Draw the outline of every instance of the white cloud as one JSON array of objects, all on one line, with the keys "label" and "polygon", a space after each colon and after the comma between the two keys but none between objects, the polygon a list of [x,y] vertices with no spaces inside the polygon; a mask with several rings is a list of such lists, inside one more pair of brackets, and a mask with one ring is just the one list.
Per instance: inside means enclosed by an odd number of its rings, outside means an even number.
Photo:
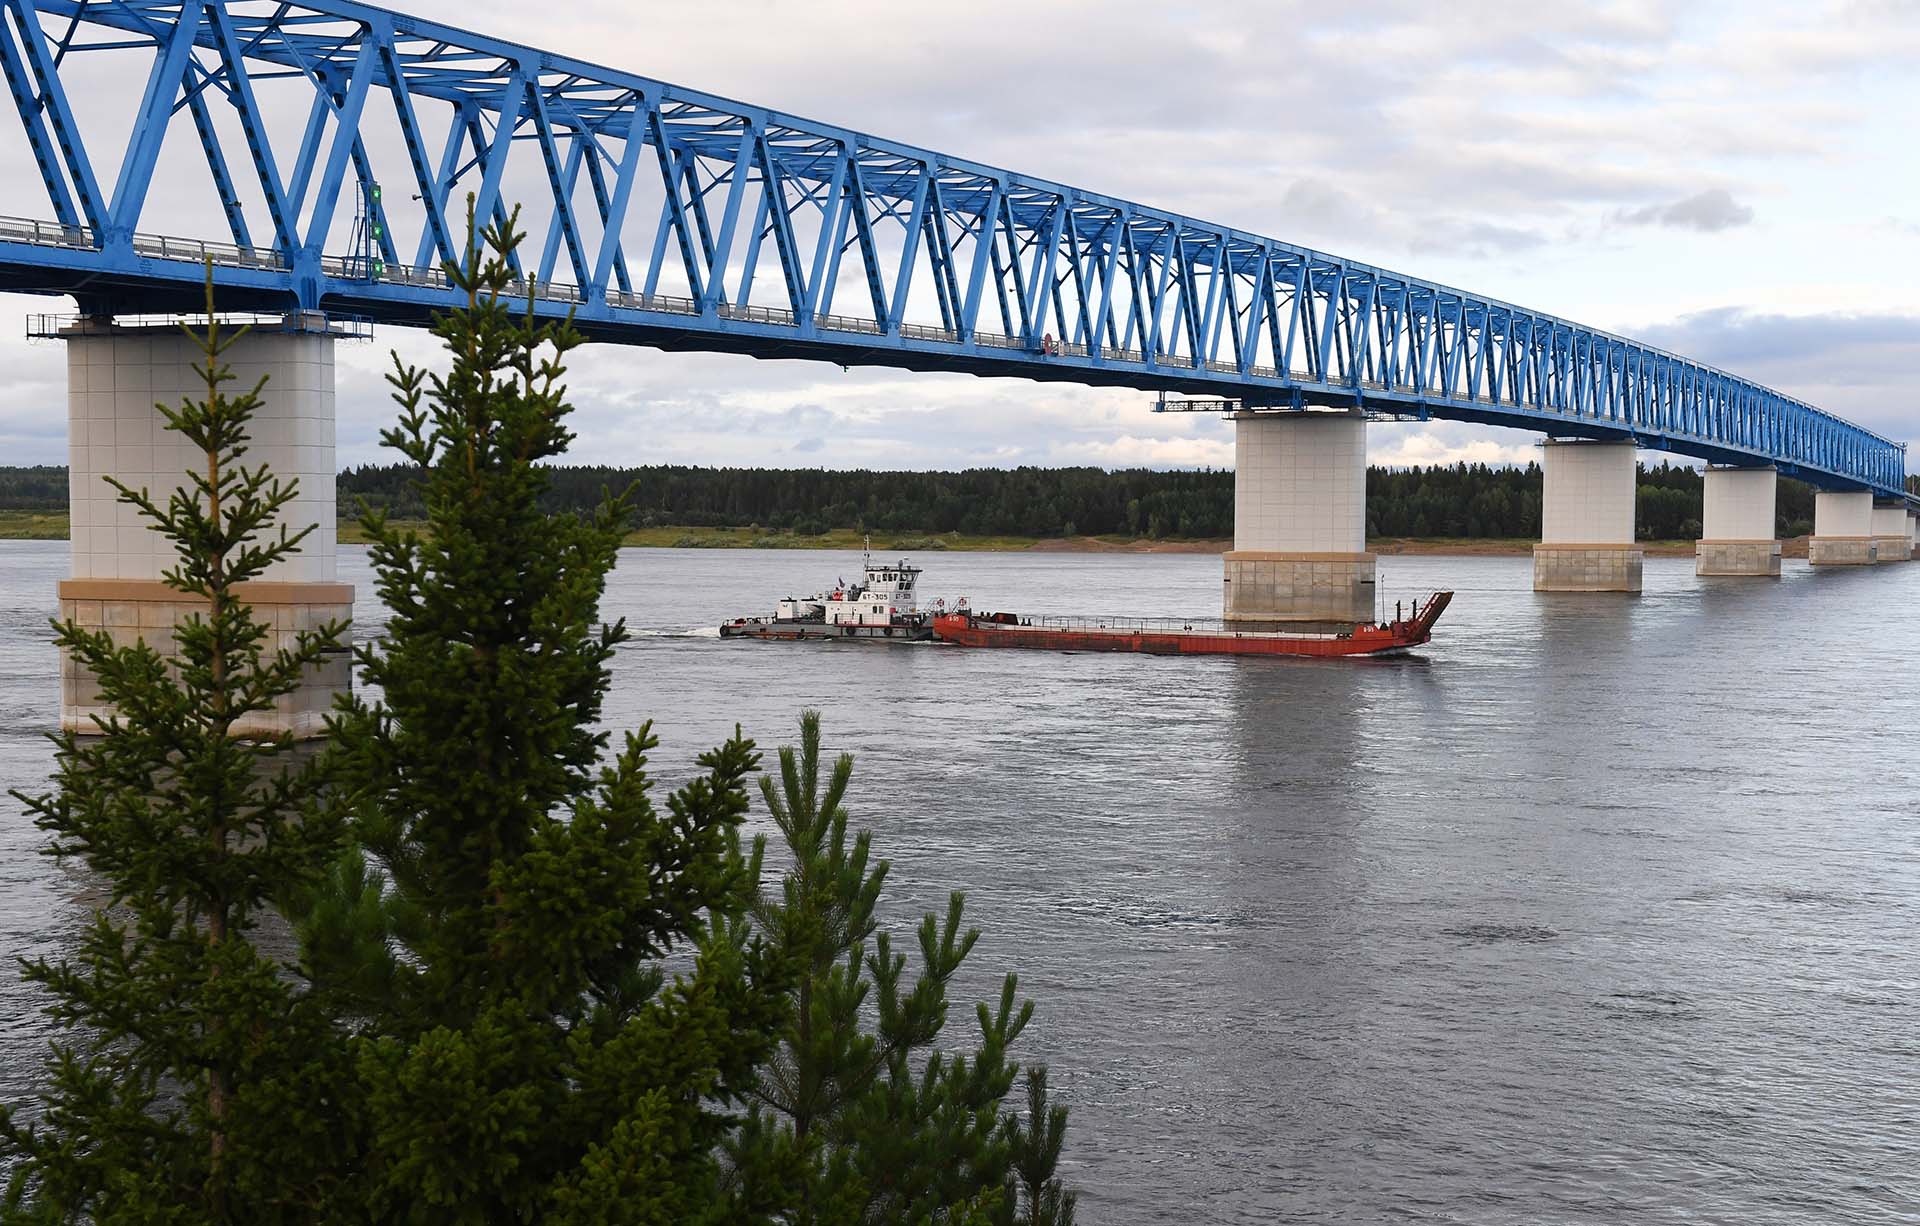
[{"label": "white cloud", "polygon": [[1083,464],[1109,468],[1145,467],[1150,468],[1232,468],[1234,459],[1234,444],[1231,438],[1217,439],[1166,437],[1143,437],[1127,434],[1107,441],[1072,443],[1053,448],[1053,454],[1059,462]]},{"label": "white cloud", "polygon": [[1620,211],[1615,214],[1616,220],[1628,225],[1655,225],[1711,233],[1749,224],[1754,220],[1755,212],[1751,206],[1738,203],[1725,188],[1711,188],[1673,202]]},{"label": "white cloud", "polygon": [[1516,431],[1455,425],[1396,426],[1388,423],[1368,427],[1368,463],[1399,468],[1464,463],[1494,466],[1522,465],[1539,460],[1537,440]]}]

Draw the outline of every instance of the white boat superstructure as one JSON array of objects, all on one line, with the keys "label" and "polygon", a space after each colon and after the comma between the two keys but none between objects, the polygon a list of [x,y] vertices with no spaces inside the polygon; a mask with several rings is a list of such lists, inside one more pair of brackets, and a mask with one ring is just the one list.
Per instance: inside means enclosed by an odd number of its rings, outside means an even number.
[{"label": "white boat superstructure", "polygon": [[864,554],[860,580],[850,584],[840,579],[832,589],[803,598],[789,597],[778,600],[773,618],[739,619],[722,627],[723,637],[796,638],[931,638],[931,616],[918,608],[917,586],[922,570],[903,558],[893,562],[876,562],[869,551]]}]

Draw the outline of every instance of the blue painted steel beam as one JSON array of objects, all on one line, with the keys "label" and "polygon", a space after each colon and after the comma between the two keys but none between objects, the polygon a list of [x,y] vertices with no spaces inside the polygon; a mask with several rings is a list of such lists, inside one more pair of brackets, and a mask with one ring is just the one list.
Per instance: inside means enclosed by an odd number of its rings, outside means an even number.
[{"label": "blue painted steel beam", "polygon": [[[1771,463],[1828,487],[1900,492],[1906,448],[1802,402],[1672,354],[1505,303],[1273,239],[587,63],[349,0],[1,0],[0,61],[55,219],[0,223],[0,288],[83,295],[92,310],[192,309],[202,274],[193,243],[148,236],[144,192],[169,127],[190,121],[223,207],[203,220],[235,244],[211,247],[223,295],[253,308],[308,307],[414,325],[453,301],[434,261],[457,254],[445,211],[456,187],[475,193],[481,218],[504,217],[509,166],[531,216],[546,216],[536,312],[575,316],[592,337],[618,342],[1188,392],[1280,409],[1318,404],[1513,426],[1554,434],[1619,438],[1720,462]],[[59,75],[73,55],[149,53],[135,131],[123,148],[89,151]],[[417,192],[382,201],[383,280],[326,249],[348,162],[363,185],[390,152],[406,157]],[[236,110],[261,197],[242,208],[209,109],[222,98]],[[279,145],[260,118],[265,89],[313,104],[304,133]],[[446,107],[452,123],[436,167],[425,146],[425,109]],[[636,213],[658,215],[651,252],[629,251],[621,239]],[[94,154],[122,156],[110,208],[91,177]],[[856,252],[866,290],[835,298],[849,251]],[[391,258],[394,222],[419,242],[412,266]],[[0,213],[35,214],[37,196],[0,201]],[[548,283],[564,245],[573,283]],[[592,205],[574,203],[582,167],[592,188]],[[244,251],[252,234],[272,233],[273,250]],[[662,294],[662,270],[688,294]]]}]

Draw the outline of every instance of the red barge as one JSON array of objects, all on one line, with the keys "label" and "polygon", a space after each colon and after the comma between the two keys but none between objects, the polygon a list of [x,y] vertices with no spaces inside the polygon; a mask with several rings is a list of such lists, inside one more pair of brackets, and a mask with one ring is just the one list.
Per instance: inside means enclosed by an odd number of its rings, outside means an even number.
[{"label": "red barge", "polygon": [[1432,626],[1451,601],[1451,591],[1433,593],[1425,602],[1414,601],[1409,616],[1322,633],[1239,629],[1232,623],[1202,620],[1042,617],[1024,618],[1008,613],[977,613],[963,609],[933,618],[934,637],[961,646],[1128,652],[1173,655],[1275,655],[1317,657],[1378,656],[1398,654],[1430,641]]}]

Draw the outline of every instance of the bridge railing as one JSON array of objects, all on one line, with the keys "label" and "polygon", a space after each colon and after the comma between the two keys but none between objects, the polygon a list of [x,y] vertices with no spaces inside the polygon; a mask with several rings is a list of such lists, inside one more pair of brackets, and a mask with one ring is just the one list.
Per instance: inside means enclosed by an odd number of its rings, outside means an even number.
[{"label": "bridge railing", "polygon": [[[215,318],[223,330],[244,328],[257,331],[319,331],[301,313],[273,311],[223,311],[217,311]],[[95,317],[77,313],[34,313],[26,316],[24,334],[28,339],[61,339],[83,325],[95,322]],[[117,314],[111,317],[111,326],[116,329],[176,329],[205,322],[177,314]],[[329,315],[324,318],[324,331],[337,339],[372,340],[374,324],[365,318],[342,315]]]},{"label": "bridge railing", "polygon": [[161,235],[135,234],[130,241],[135,255],[154,259],[183,261],[203,265],[210,261],[216,266],[267,271],[285,271],[289,265],[276,250],[244,247],[238,245]]},{"label": "bridge railing", "polygon": [[0,217],[0,241],[25,243],[38,246],[70,248],[87,250],[96,247],[91,227],[11,217]]}]

